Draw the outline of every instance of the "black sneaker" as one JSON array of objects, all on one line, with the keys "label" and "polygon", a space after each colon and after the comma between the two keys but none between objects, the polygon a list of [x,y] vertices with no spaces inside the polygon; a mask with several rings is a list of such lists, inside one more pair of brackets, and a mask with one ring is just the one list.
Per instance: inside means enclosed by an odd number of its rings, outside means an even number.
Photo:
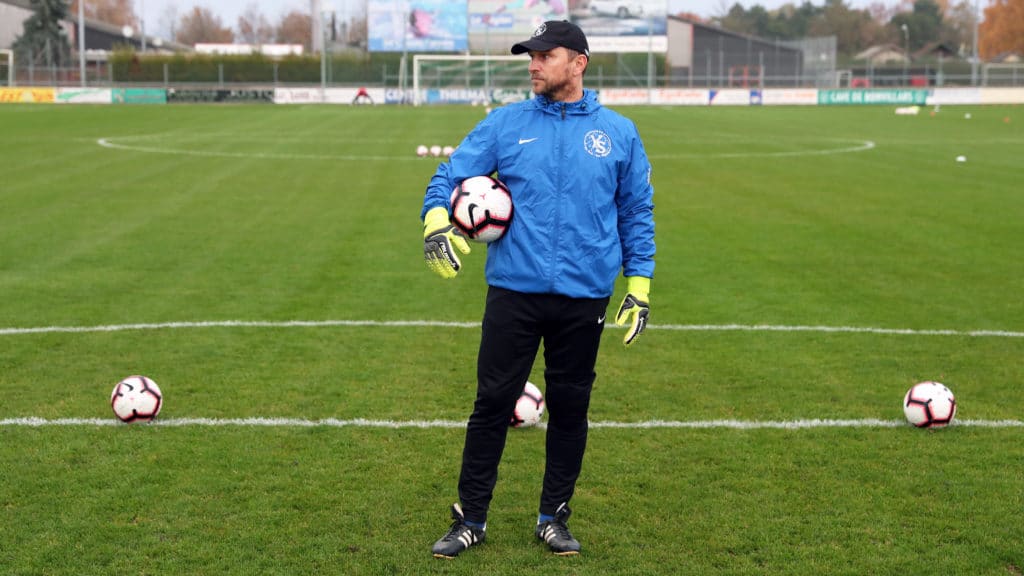
[{"label": "black sneaker", "polygon": [[434,557],[450,559],[454,557],[471,546],[485,542],[485,530],[471,526],[465,523],[465,519],[460,505],[456,503],[451,506],[453,522],[446,534],[433,545],[432,552]]},{"label": "black sneaker", "polygon": [[572,512],[565,502],[556,510],[555,517],[551,520],[539,523],[536,528],[536,534],[538,538],[546,542],[552,551],[557,555],[567,556],[580,554],[580,544],[571,534],[566,523]]}]

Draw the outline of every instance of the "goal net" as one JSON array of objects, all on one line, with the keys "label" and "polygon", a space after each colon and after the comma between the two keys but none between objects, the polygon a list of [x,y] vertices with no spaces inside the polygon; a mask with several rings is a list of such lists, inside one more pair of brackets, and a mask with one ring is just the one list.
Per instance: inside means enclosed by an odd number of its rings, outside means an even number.
[{"label": "goal net", "polygon": [[514,98],[520,100],[527,96],[531,86],[528,69],[530,59],[524,56],[442,55],[416,54],[413,59],[413,104],[418,105],[435,101],[432,96],[444,90],[456,96],[446,101],[468,100],[476,103],[498,101]]},{"label": "goal net", "polygon": [[13,51],[8,49],[0,49],[0,86],[4,86],[9,87],[14,85],[14,62]]},{"label": "goal net", "polygon": [[982,74],[982,86],[1003,86],[1016,87],[1024,85],[1024,63],[990,63],[983,65]]}]

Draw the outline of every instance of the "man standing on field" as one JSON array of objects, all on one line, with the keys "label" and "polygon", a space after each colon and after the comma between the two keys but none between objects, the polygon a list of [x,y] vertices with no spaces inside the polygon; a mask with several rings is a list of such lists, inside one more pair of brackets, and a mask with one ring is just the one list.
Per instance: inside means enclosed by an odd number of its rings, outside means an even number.
[{"label": "man standing on field", "polygon": [[582,547],[568,530],[569,506],[581,470],[588,434],[588,413],[596,361],[608,305],[620,270],[626,279],[626,294],[616,314],[616,324],[629,324],[623,343],[629,347],[646,328],[649,310],[649,288],[654,269],[654,234],[651,167],[634,123],[601,105],[595,92],[583,88],[583,77],[589,62],[589,46],[583,31],[568,21],[550,21],[541,25],[529,40],[513,45],[512,54],[529,53],[533,99],[495,109],[469,133],[447,162],[440,165],[427,188],[421,214],[424,224],[424,254],[429,268],[444,278],[454,278],[462,266],[455,249],[468,254],[470,245],[449,224],[449,197],[454,187],[469,177],[495,174],[510,188],[516,212],[506,235],[488,245],[486,276],[488,287],[477,366],[477,395],[467,427],[458,487],[459,502],[452,506],[453,524],[432,549],[433,556],[448,559],[485,540],[487,515],[512,413],[543,341],[547,406],[546,461],[535,534],[557,555],[577,555]]}]

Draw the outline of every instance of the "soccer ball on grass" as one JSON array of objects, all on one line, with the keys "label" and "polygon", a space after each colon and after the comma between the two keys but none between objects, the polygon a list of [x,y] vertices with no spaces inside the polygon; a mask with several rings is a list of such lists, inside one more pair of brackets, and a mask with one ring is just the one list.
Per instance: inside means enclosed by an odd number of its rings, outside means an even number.
[{"label": "soccer ball on grass", "polygon": [[465,180],[451,192],[450,221],[468,239],[482,243],[490,243],[502,237],[511,223],[514,212],[510,190],[501,182],[489,176],[477,176]]},{"label": "soccer ball on grass", "polygon": [[525,385],[523,391],[516,404],[510,423],[511,426],[517,428],[534,426],[539,422],[544,412],[545,404],[542,393],[537,386],[528,381]]},{"label": "soccer ball on grass", "polygon": [[906,394],[903,401],[904,414],[910,423],[920,428],[932,428],[943,427],[951,423],[955,416],[957,407],[954,395],[946,386],[940,383],[928,381],[915,384]]},{"label": "soccer ball on grass", "polygon": [[148,422],[156,418],[162,408],[162,393],[156,382],[145,376],[134,375],[126,378],[118,383],[114,388],[111,395],[111,406],[116,417],[125,423]]}]

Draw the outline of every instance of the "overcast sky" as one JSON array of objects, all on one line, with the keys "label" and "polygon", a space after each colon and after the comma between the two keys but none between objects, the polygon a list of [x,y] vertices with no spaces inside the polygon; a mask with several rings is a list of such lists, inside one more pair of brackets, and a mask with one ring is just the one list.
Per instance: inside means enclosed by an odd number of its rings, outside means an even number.
[{"label": "overcast sky", "polygon": [[[224,26],[236,29],[238,17],[251,5],[255,4],[271,24],[277,24],[282,16],[294,10],[310,12],[310,0],[223,0],[134,0],[136,13],[143,17],[146,32],[151,35],[168,35],[170,21],[176,21],[195,6],[207,8],[221,19]],[[788,3],[800,4],[803,0],[669,0],[669,13],[691,12],[703,17],[722,15],[736,2],[748,8],[759,4],[770,10]],[[339,15],[347,9],[354,11],[355,2],[363,4],[362,0],[321,0],[323,6],[332,6]],[[870,0],[846,0],[847,4],[857,8],[865,8]],[[824,5],[824,0],[811,0],[814,5]],[[886,0],[887,4],[897,0]]]}]

